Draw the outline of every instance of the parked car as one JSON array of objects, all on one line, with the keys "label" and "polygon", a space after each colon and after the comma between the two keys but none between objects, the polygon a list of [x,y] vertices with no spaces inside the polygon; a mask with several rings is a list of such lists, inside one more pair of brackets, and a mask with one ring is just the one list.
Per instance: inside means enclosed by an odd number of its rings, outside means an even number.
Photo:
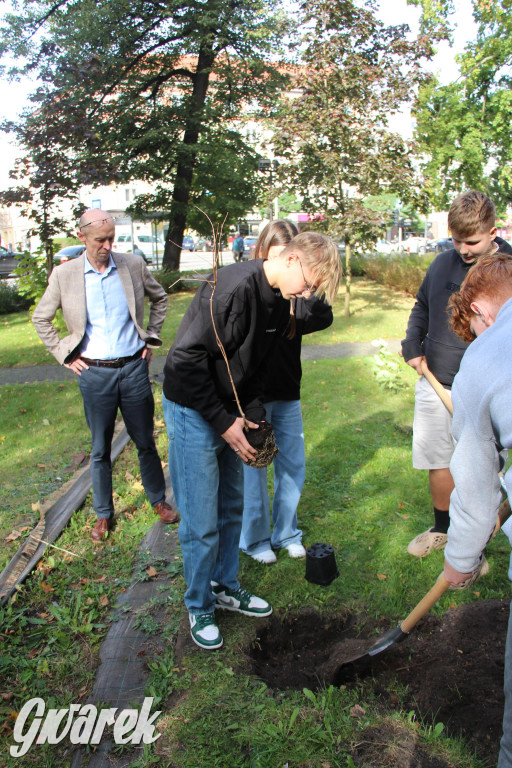
[{"label": "parked car", "polygon": [[396,246],[388,240],[378,240],[375,245],[375,251],[380,254],[384,254],[386,255],[390,254],[396,250]]},{"label": "parked car", "polygon": [[136,246],[129,252],[132,253],[138,256],[142,257],[146,263],[147,264],[151,264],[152,262],[152,258],[151,256],[147,256],[141,249]]},{"label": "parked car", "polygon": [[200,251],[209,251],[213,250],[213,237],[200,237],[196,242],[195,246],[195,250]]},{"label": "parked car", "polygon": [[424,246],[424,250],[422,249],[418,252],[423,253],[439,253],[449,249],[453,248],[453,240],[450,236],[449,238],[443,238],[431,241],[430,241]]},{"label": "parked car", "polygon": [[420,249],[426,246],[426,241],[424,237],[412,235],[402,240],[400,247],[400,251],[407,251],[410,253],[419,253],[423,252]]},{"label": "parked car", "polygon": [[24,255],[22,252],[12,251],[4,246],[0,246],[0,277],[8,277],[19,264],[20,260]]},{"label": "parked car", "polygon": [[248,236],[244,238],[244,250],[242,254],[242,260],[246,260],[250,259],[254,257],[255,247],[258,238],[253,236]]},{"label": "parked car", "polygon": [[85,245],[74,245],[72,246],[68,246],[61,249],[54,254],[54,264],[58,265],[72,259],[76,258],[82,254],[85,249]]},{"label": "parked car", "polygon": [[194,241],[192,237],[188,235],[184,235],[183,238],[182,245],[182,249],[184,250],[195,251],[195,245]]},{"label": "parked car", "polygon": [[122,233],[117,236],[113,244],[113,250],[123,253],[134,253],[143,257],[147,264],[152,264],[153,260],[153,256],[157,251],[161,254],[163,254],[164,247],[161,241],[153,235],[149,234],[134,232],[134,242],[132,242],[132,233]]}]

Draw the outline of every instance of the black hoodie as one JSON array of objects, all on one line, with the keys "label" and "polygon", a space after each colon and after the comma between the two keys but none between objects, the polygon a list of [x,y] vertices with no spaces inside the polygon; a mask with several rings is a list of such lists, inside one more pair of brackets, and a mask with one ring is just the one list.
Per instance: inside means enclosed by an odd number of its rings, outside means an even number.
[{"label": "black hoodie", "polygon": [[[416,301],[410,315],[405,338],[402,342],[403,358],[407,360],[424,355],[430,370],[443,385],[451,387],[453,380],[459,369],[460,363],[468,344],[462,341],[450,328],[447,307],[450,295],[459,289],[468,271],[472,265],[465,263],[455,248],[440,253],[430,265],[417,294]],[[512,254],[512,246],[497,236],[494,240],[501,252]]]}]

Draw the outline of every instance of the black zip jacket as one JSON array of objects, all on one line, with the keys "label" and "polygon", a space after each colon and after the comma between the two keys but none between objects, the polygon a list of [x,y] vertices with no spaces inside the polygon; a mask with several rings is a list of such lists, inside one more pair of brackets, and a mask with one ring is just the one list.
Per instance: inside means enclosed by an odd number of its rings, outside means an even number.
[{"label": "black zip jacket", "polygon": [[[447,307],[450,295],[459,289],[471,265],[465,263],[455,249],[442,252],[436,257],[429,267],[417,294],[416,301],[409,318],[405,339],[401,342],[404,361],[424,355],[430,370],[443,385],[450,387],[459,368],[461,360],[468,345],[456,336],[450,328]],[[497,236],[495,241],[501,251],[512,255],[512,246]]]},{"label": "black zip jacket", "polygon": [[219,434],[223,434],[234,422],[239,415],[226,365],[216,339],[216,331],[227,355],[231,374],[244,412],[248,419],[256,422],[264,419],[263,397],[267,366],[276,340],[285,330],[289,321],[289,301],[284,301],[280,293],[270,287],[263,269],[264,260],[252,260],[227,266],[218,270],[215,291],[211,275],[201,285],[186,312],[178,330],[175,341],[168,354],[165,366],[163,391],[167,399],[199,412]]}]

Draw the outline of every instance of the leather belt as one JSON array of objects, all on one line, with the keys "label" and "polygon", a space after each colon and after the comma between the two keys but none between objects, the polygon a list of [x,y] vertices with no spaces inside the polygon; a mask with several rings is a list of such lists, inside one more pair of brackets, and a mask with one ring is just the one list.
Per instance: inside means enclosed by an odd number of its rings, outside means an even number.
[{"label": "leather belt", "polygon": [[87,365],[91,366],[111,368],[119,368],[123,367],[128,363],[141,357],[144,347],[133,355],[125,357],[121,357],[113,359],[104,360],[98,359],[90,359],[81,355],[80,357]]}]

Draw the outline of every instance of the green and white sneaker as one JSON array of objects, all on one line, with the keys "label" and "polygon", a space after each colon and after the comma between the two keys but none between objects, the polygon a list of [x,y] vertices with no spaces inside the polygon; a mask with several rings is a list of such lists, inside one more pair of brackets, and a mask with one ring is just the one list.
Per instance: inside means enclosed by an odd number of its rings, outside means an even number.
[{"label": "green and white sneaker", "polygon": [[223,644],[223,639],[218,627],[217,627],[213,613],[209,613],[196,615],[189,613],[189,618],[191,629],[191,636],[193,640],[200,648],[213,650],[220,648]]},{"label": "green and white sneaker", "polygon": [[268,602],[260,598],[253,595],[246,590],[240,587],[235,590],[229,590],[223,586],[217,583],[212,581],[212,589],[216,599],[216,606],[223,609],[238,612],[248,616],[263,617],[270,615],[272,612],[272,608]]}]

